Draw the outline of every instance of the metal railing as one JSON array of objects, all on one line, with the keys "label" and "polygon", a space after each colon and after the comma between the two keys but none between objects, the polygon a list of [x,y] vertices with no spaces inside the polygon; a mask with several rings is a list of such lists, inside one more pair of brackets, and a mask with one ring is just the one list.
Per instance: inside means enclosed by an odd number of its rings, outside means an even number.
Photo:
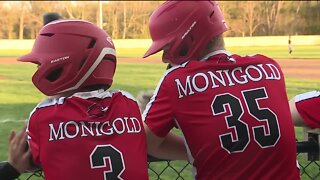
[{"label": "metal railing", "polygon": [[[181,180],[189,180],[193,179],[192,172],[192,165],[185,161],[178,161],[160,160],[152,157],[148,157],[148,162],[149,174],[150,180],[174,180],[172,179]],[[320,179],[320,173],[319,150],[319,144],[317,139],[310,138],[309,141],[297,142],[297,152],[298,152],[297,156],[300,167],[300,171],[301,179],[309,179],[313,180]],[[44,179],[43,173],[40,169],[33,172],[24,174],[19,178],[22,180],[26,179],[27,180],[33,180]],[[0,167],[4,162],[0,162]]]}]

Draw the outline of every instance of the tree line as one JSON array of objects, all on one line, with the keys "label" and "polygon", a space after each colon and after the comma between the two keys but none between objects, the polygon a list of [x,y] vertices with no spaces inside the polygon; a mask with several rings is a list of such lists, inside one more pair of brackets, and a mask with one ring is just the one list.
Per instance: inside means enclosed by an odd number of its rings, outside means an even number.
[{"label": "tree line", "polygon": [[[114,39],[149,38],[148,21],[151,14],[163,1],[110,1],[106,2],[92,1],[0,1],[0,39],[34,39],[36,35],[43,25],[42,18],[43,14],[49,12],[59,12],[64,18],[71,19],[78,19],[87,20],[97,24],[102,21],[102,28],[111,35]],[[320,34],[320,1],[218,1],[230,30],[226,34],[226,36],[250,36],[305,35],[315,35]],[[102,10],[102,17],[100,17],[100,7]]]}]

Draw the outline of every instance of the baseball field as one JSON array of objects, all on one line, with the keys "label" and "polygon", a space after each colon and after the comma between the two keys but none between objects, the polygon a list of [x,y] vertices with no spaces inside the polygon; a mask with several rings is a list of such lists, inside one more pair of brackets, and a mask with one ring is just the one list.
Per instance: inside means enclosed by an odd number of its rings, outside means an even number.
[{"label": "baseball field", "polygon": [[[33,64],[20,63],[16,61],[16,56],[20,56],[22,52],[0,52],[0,131],[0,161],[5,161],[7,158],[7,138],[11,129],[20,130],[35,105],[45,97],[34,87],[31,81],[32,75],[36,68]],[[271,47],[250,47],[246,48],[234,47],[228,48],[231,52],[242,55],[257,53],[264,54],[277,60],[283,70],[285,77],[289,99],[295,95],[304,92],[320,89],[320,46],[296,46],[292,55],[290,57],[286,46]],[[135,97],[141,91],[154,89],[165,70],[166,65],[161,62],[161,55],[159,54],[147,59],[140,59],[144,52],[144,49],[118,49],[118,64],[112,89],[121,89],[131,92]],[[165,174],[163,179],[175,179],[175,171]],[[302,128],[296,129],[298,139],[302,140]],[[184,174],[192,179],[191,174],[190,167],[182,174]],[[185,162],[176,162],[176,166],[183,168]],[[161,167],[157,164],[152,164],[156,169]],[[316,167],[311,171],[319,172]],[[151,173],[151,179],[155,179]]]}]

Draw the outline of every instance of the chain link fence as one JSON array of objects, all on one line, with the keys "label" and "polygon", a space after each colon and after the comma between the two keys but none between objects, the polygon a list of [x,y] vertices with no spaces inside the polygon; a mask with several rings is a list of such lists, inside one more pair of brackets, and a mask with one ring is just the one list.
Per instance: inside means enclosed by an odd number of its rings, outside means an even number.
[{"label": "chain link fence", "polygon": [[[152,157],[148,157],[148,162],[149,174],[150,180],[193,180],[192,165],[185,161],[176,161],[160,160]],[[319,150],[319,146],[318,141],[311,140],[303,142],[297,142],[297,150],[298,152],[297,157],[300,167],[300,174],[302,180],[316,180],[320,179],[320,173]],[[19,179],[22,180],[43,180],[44,178],[42,171],[38,169],[38,171],[23,174]]]}]

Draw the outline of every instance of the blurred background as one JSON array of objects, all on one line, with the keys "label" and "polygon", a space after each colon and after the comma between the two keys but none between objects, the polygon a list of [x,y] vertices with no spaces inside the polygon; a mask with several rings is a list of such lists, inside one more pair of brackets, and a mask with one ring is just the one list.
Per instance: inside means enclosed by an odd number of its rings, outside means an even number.
[{"label": "blurred background", "polygon": [[[155,8],[160,5],[163,1],[0,1],[0,39],[34,39],[37,33],[42,26],[42,14],[49,12],[57,12],[66,18],[73,18],[91,21],[102,27],[115,39],[126,39],[149,38],[147,22],[150,15]],[[219,1],[220,6],[228,25],[230,29],[225,35],[234,37],[255,36],[310,35],[319,34],[320,30],[320,1]]]},{"label": "blurred background", "polygon": [[[35,37],[43,25],[43,15],[50,12],[56,12],[67,19],[79,19],[91,21],[101,27],[112,36],[116,47],[118,64],[112,88],[125,90],[136,96],[143,91],[153,90],[165,71],[166,65],[161,62],[161,52],[147,59],[141,58],[151,43],[148,27],[149,16],[163,1],[0,1],[0,147],[0,161],[7,161],[7,145],[9,132],[13,129],[19,130],[26,122],[31,111],[45,96],[34,87],[31,81],[36,65],[25,63],[17,63],[16,58],[21,55],[29,52],[32,48]],[[320,90],[320,1],[218,1],[229,28],[225,35],[226,48],[233,53],[241,55],[260,53],[275,59],[281,66],[285,76],[286,86],[289,100],[297,94],[314,90]],[[151,180],[156,179],[192,179],[192,173],[191,166],[184,161],[177,161],[149,162],[149,175]],[[319,156],[315,159],[307,159],[304,153],[299,153],[298,157],[302,179],[320,179],[320,167]],[[296,135],[298,142],[308,139],[304,129],[296,127]],[[22,175],[21,179],[43,179],[41,172]],[[289,39],[291,43],[289,48]]]}]

